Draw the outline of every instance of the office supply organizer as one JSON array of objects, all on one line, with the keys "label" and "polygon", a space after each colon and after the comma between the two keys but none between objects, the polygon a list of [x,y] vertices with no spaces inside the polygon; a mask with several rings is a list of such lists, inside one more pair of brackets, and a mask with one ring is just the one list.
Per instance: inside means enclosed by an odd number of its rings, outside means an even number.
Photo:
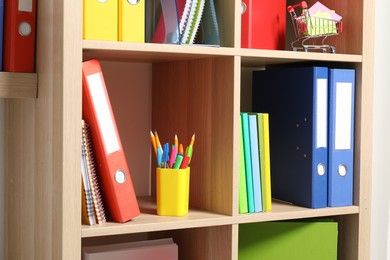
[{"label": "office supply organizer", "polygon": [[[342,21],[323,17],[314,16],[316,15],[310,15],[307,3],[304,0],[300,3],[292,6],[288,6],[287,9],[290,14],[295,32],[296,40],[291,43],[291,46],[294,51],[301,50],[307,52],[310,50],[319,50],[326,54],[328,48],[332,53],[336,53],[336,47],[324,43],[328,36],[338,35],[342,30]],[[298,16],[295,11],[297,7],[301,7],[301,14]]]}]

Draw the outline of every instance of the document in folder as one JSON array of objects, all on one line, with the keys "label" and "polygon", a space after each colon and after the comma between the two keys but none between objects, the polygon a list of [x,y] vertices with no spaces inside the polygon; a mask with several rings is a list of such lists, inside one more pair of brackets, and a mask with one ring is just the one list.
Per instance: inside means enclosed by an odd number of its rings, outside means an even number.
[{"label": "document in folder", "polygon": [[328,106],[328,68],[320,67],[307,67],[305,68],[278,68],[261,71],[254,71],[253,76],[253,112],[269,112],[269,125],[271,161],[272,194],[274,198],[311,208],[327,207],[327,180],[328,176],[327,161]]},{"label": "document in folder", "polygon": [[139,215],[140,213],[129,170],[111,106],[100,64],[98,60],[83,61],[83,118],[90,126],[93,148],[97,162],[97,170],[102,188],[103,199],[108,209],[108,214],[115,222],[125,222]]},{"label": "document in folder", "polygon": [[35,46],[36,24],[36,0],[11,0],[9,1],[5,1],[4,24],[4,29],[3,62],[3,67],[4,71],[15,72],[35,72]]},{"label": "document in folder", "polygon": [[107,0],[103,1],[93,0],[83,0],[83,39],[90,40],[95,40],[118,41],[118,0]]},{"label": "document in folder", "polygon": [[352,69],[330,69],[329,74],[330,87],[329,128],[329,179],[328,202],[328,206],[348,206],[353,204],[353,198],[354,154],[354,111],[355,89],[355,71]]},{"label": "document in folder", "polygon": [[118,9],[119,13],[118,18],[119,18],[118,27],[119,32],[118,35],[118,40],[128,42],[145,42],[145,0],[119,0],[119,4]]}]

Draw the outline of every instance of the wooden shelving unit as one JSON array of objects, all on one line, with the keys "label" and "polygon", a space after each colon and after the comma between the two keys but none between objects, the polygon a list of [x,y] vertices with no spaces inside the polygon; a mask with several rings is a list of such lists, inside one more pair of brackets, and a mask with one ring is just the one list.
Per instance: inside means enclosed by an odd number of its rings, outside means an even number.
[{"label": "wooden shelving unit", "polygon": [[[333,217],[339,224],[339,260],[370,260],[370,227],[372,118],[373,72],[374,7],[372,1],[366,0],[343,1],[325,0],[321,2],[344,16],[343,33],[333,39],[338,54],[307,53],[286,51],[240,49],[241,0],[215,0],[221,35],[221,47],[187,46],[91,41],[82,40],[82,1],[68,0],[61,2],[42,0],[38,2],[37,60],[37,74],[18,74],[0,73],[0,97],[7,97],[7,148],[6,259],[67,259],[81,259],[81,246],[160,237],[173,237],[179,246],[180,259],[238,259],[238,226],[243,223],[322,217]],[[238,214],[239,136],[239,112],[250,108],[251,71],[273,64],[294,64],[304,62],[351,67],[356,69],[355,156],[354,205],[349,207],[309,209],[274,201],[272,212],[242,215]],[[81,224],[80,144],[81,136],[81,61],[93,58],[100,59],[107,86],[142,213],[139,217],[123,224],[109,222],[102,225],[86,226]],[[157,129],[161,140],[169,140],[174,128],[179,137],[186,141],[196,132],[196,148],[191,166],[190,211],[186,217],[160,217],[155,214],[154,173],[148,133],[150,129]],[[27,97],[31,99],[15,99],[11,97]],[[286,4],[297,3],[290,0]]]}]

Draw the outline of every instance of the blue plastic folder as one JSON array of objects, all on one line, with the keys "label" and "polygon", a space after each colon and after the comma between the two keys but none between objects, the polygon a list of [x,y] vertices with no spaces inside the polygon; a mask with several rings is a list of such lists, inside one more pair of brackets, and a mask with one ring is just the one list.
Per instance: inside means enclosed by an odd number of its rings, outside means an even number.
[{"label": "blue plastic folder", "polygon": [[353,181],[354,171],[353,167],[354,163],[353,157],[354,153],[354,111],[355,89],[355,71],[352,69],[330,69],[329,74],[330,87],[329,117],[329,176],[328,206],[348,206],[353,204]]},{"label": "blue plastic folder", "polygon": [[328,165],[327,161],[328,145],[328,68],[322,67],[296,67],[292,68],[277,68],[261,71],[254,71],[253,76],[253,98],[252,103],[254,112],[269,112],[269,127],[270,137],[272,193],[274,198],[290,202],[297,205],[312,208],[319,208],[327,206]]},{"label": "blue plastic folder", "polygon": [[259,145],[258,127],[257,118],[257,114],[248,114],[249,120],[250,143],[251,158],[252,168],[252,174],[254,197],[254,202],[255,212],[259,212],[263,211],[262,198],[262,192],[260,172],[260,168]]}]

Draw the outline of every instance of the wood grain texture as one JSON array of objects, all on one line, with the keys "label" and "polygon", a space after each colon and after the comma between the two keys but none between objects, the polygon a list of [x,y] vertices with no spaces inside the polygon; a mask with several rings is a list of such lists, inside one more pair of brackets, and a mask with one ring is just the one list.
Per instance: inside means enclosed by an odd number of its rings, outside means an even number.
[{"label": "wood grain texture", "polygon": [[33,73],[18,73],[4,72],[0,72],[0,98],[36,98],[37,94],[37,74]]},{"label": "wood grain texture", "polygon": [[179,140],[184,146],[188,145],[192,134],[196,133],[193,158],[191,162],[190,205],[223,214],[232,215],[232,166],[233,156],[232,152],[233,146],[233,85],[234,79],[232,58],[210,58],[181,62],[175,62],[154,64],[153,68],[152,127],[158,131],[161,142],[172,141],[175,133],[178,134]]},{"label": "wood grain texture", "polygon": [[80,217],[81,211],[80,155],[81,85],[81,26],[81,5],[80,1],[55,2],[42,0],[38,2],[37,21],[38,25],[37,36],[36,66],[39,77],[39,94],[37,100],[27,101],[9,100],[7,110],[7,143],[9,159],[7,174],[8,191],[7,202],[7,235],[9,239],[7,246],[7,259],[76,259],[80,257],[81,243]]}]

